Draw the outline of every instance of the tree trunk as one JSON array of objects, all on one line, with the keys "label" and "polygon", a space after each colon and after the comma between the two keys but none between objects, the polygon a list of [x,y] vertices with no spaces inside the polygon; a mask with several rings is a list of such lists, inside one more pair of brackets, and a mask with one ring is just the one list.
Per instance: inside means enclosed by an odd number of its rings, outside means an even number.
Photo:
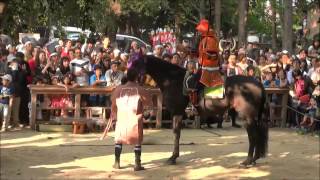
[{"label": "tree trunk", "polygon": [[199,15],[200,19],[205,19],[206,17],[206,5],[205,0],[200,0],[200,4]]},{"label": "tree trunk", "polygon": [[220,36],[221,22],[221,0],[215,0],[215,5],[214,3],[215,8],[215,12],[214,10],[215,16],[215,28],[217,35],[218,38]]},{"label": "tree trunk", "polygon": [[293,19],[293,13],[292,0],[283,0],[283,6],[284,10],[283,19],[283,25],[282,42],[282,48],[290,52],[291,53],[293,53],[293,29],[292,31],[293,23],[292,25]]},{"label": "tree trunk", "polygon": [[275,51],[277,51],[277,36],[276,25],[277,27],[276,20],[276,0],[272,0],[271,5],[271,9],[272,13],[271,17],[272,27],[272,49]]},{"label": "tree trunk", "polygon": [[244,47],[246,44],[246,26],[247,22],[248,6],[248,0],[240,0],[238,6],[239,19],[238,28],[238,47]]}]

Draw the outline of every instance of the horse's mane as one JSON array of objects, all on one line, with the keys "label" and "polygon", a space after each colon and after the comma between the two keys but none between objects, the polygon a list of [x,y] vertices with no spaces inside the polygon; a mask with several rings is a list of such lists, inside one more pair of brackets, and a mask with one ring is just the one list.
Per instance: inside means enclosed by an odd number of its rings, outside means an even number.
[{"label": "horse's mane", "polygon": [[168,62],[158,58],[154,56],[146,56],[145,58],[146,68],[146,73],[151,75],[152,78],[157,82],[160,87],[161,87],[161,84],[158,83],[161,83],[165,81],[165,80],[174,81],[177,83],[181,82],[181,84],[183,83],[183,79],[185,75],[186,71],[187,70],[177,65],[174,65]]}]

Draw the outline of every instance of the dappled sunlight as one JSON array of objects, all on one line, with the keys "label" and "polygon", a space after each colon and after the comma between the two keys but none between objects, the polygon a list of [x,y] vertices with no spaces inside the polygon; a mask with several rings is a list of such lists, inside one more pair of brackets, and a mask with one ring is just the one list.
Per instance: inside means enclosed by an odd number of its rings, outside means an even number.
[{"label": "dappled sunlight", "polygon": [[238,153],[233,153],[223,156],[224,157],[247,157],[248,154],[245,152],[236,152]]},{"label": "dappled sunlight", "polygon": [[[34,169],[38,168],[55,169],[59,168],[66,169],[61,171],[64,172],[68,172],[69,167],[73,167],[84,168],[88,171],[111,171],[113,170],[112,165],[114,161],[114,155],[112,154],[113,155],[99,156],[92,157],[86,158],[79,158],[72,161],[67,162],[58,164],[46,164],[42,165],[30,166],[30,168],[34,168]],[[160,164],[157,164],[153,162],[159,160],[168,158],[171,154],[171,152],[152,152],[154,153],[143,152],[143,156],[142,163],[146,165],[144,166],[147,168],[156,168],[160,166]],[[125,168],[122,169],[126,169],[128,168],[132,169],[134,162],[134,153],[132,152],[128,152],[130,153],[125,153],[121,154],[121,166]],[[180,152],[180,155],[185,155],[190,154],[195,152],[187,151],[183,151],[185,152]]]},{"label": "dappled sunlight", "polygon": [[36,136],[36,138],[32,137],[28,138],[26,138],[26,141],[24,141],[20,139],[14,140],[15,139],[10,140],[6,140],[7,143],[5,143],[1,142],[1,148],[14,148],[27,146],[46,147],[54,146],[58,146],[62,144],[77,142],[77,143],[82,142],[87,142],[95,140],[97,140],[99,139],[95,137],[93,138],[85,138],[77,137],[72,139],[68,138],[64,138],[59,135],[53,135],[49,134],[51,135],[44,135]]},{"label": "dappled sunlight", "polygon": [[236,176],[244,178],[254,178],[265,177],[271,174],[270,173],[270,172],[258,169],[259,168],[241,169],[236,169],[226,168],[222,166],[214,166],[210,167],[206,167],[188,170],[187,176],[186,174],[183,178],[194,179],[201,179],[210,177],[217,178],[224,178],[231,179],[235,177],[233,176]]},{"label": "dappled sunlight", "polygon": [[227,144],[219,143],[211,143],[207,145],[210,146],[222,146]]},{"label": "dappled sunlight", "polygon": [[282,152],[284,153],[280,153],[279,157],[282,158],[286,157],[291,153],[289,152]]},{"label": "dappled sunlight", "polygon": [[223,139],[234,139],[239,137],[237,136],[223,136],[219,138]]},{"label": "dappled sunlight", "polygon": [[247,169],[244,169],[244,172],[240,174],[239,173],[239,177],[248,178],[253,178],[264,177],[270,175],[270,172],[266,171],[260,170],[257,168],[251,168]]}]

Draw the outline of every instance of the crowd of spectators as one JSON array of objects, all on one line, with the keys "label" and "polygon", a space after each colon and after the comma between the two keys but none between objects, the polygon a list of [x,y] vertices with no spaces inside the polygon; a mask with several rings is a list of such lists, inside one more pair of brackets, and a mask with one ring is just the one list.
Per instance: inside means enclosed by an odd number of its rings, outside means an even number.
[{"label": "crowd of spectators", "polygon": [[[41,85],[45,84],[58,85],[68,89],[73,87],[84,86],[118,86],[125,75],[128,61],[133,53],[147,53],[146,48],[140,47],[134,40],[129,51],[124,52],[112,46],[108,37],[103,37],[98,40],[89,39],[83,44],[69,40],[60,40],[54,51],[50,52],[46,46],[42,47],[35,45],[30,41],[18,46],[11,45],[7,46],[0,44],[0,73],[2,77],[0,109],[3,120],[2,131],[10,127],[29,124],[29,113],[28,104],[30,100],[29,84],[36,84]],[[292,127],[314,127],[320,114],[319,109],[320,52],[319,39],[315,38],[307,49],[298,49],[292,54],[285,50],[276,52],[271,49],[261,49],[257,43],[249,43],[248,47],[239,49],[233,52],[226,50],[222,52],[220,57],[221,72],[224,76],[243,75],[252,76],[262,83],[265,87],[290,88],[289,106],[303,113],[304,117],[293,111],[289,114],[287,124]],[[186,69],[188,73],[195,73],[198,67],[196,55],[192,55],[190,48],[192,44],[184,41],[175,47],[170,45],[155,45],[152,52],[154,56]],[[68,94],[48,97],[39,97],[41,102],[48,100],[48,106],[62,108],[73,106],[74,98]],[[81,103],[85,106],[105,106],[108,102],[108,98],[100,95],[83,95]],[[275,95],[271,96],[271,104],[279,104],[281,97]],[[68,109],[55,112],[57,116],[68,116]],[[272,116],[277,108],[270,108],[270,123],[276,122]],[[148,85],[157,86],[154,82],[147,77]]]}]

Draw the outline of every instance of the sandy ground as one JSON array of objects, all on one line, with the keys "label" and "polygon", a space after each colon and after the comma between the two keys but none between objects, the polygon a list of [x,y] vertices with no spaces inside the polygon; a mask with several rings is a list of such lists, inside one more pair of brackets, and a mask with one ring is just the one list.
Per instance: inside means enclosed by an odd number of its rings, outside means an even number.
[{"label": "sandy ground", "polygon": [[146,171],[133,172],[134,159],[133,148],[125,145],[121,158],[122,169],[115,171],[112,167],[114,159],[114,150],[112,136],[102,141],[98,140],[101,134],[74,135],[70,133],[51,133],[35,132],[27,129],[18,131],[1,133],[1,179],[100,179],[229,179],[276,179],[280,180],[299,179],[307,180],[320,178],[320,172],[319,138],[308,135],[299,135],[292,130],[272,128],[270,132],[269,154],[267,158],[259,160],[257,166],[245,169],[238,165],[245,158],[248,144],[245,130],[228,127],[222,129],[201,130],[187,129],[182,130],[181,155],[176,165],[166,165],[165,162],[171,154],[172,147],[172,131],[168,129],[154,130],[145,130],[145,138],[143,148],[142,161]]}]

